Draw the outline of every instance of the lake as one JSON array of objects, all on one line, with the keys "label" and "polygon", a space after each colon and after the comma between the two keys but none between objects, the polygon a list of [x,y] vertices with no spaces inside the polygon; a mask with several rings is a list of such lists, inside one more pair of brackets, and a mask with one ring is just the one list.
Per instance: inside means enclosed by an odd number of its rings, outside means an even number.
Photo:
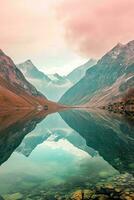
[{"label": "lake", "polygon": [[1,113],[0,116],[0,193],[0,199],[11,200],[33,200],[35,199],[40,200],[44,199],[53,200],[71,199],[75,200],[88,199],[134,199],[134,130],[133,121],[132,121],[121,116],[102,111],[95,110],[91,111],[81,110],[66,110],[55,113],[37,113],[39,112],[30,113],[17,111],[14,113]]}]

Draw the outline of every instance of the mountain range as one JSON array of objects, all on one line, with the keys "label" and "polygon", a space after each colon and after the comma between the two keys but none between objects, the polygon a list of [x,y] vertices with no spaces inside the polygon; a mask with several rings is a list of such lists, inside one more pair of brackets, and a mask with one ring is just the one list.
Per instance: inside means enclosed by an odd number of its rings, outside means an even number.
[{"label": "mountain range", "polygon": [[29,83],[21,72],[16,66],[12,60],[1,50],[0,51],[0,100],[1,108],[6,109],[11,109],[16,107],[20,107],[32,109],[36,107],[36,108],[40,108],[45,105],[49,106],[52,108],[57,108],[58,106],[59,105],[50,101],[30,83]]},{"label": "mountain range", "polygon": [[48,100],[49,99],[57,101],[61,104],[73,106],[88,107],[103,107],[107,105],[111,104],[115,102],[120,102],[129,91],[133,91],[134,85],[134,41],[131,41],[126,44],[119,43],[102,57],[98,62],[92,59],[88,61],[88,62],[72,71],[71,73],[66,76],[61,76],[57,73],[48,75],[38,70],[38,68],[29,60],[16,66],[12,60],[0,49],[0,100],[2,107],[7,108],[16,106],[17,107],[28,107],[32,108],[36,107],[40,107],[47,104],[49,106],[55,108],[59,107],[59,105],[55,103]]},{"label": "mountain range", "polygon": [[17,65],[17,66],[30,83],[31,83],[41,92],[49,99],[54,101],[58,101],[65,92],[75,84],[82,78],[83,78],[85,74],[87,69],[88,69],[96,63],[96,60],[91,59],[86,63],[83,65],[78,67],[66,76],[62,76],[57,73],[53,74],[46,74],[38,70],[38,68],[33,64],[31,60],[28,60],[23,63]]},{"label": "mountain range", "polygon": [[92,107],[92,106],[97,107],[103,106],[115,101],[119,101],[124,95],[128,90],[134,87],[134,41],[130,41],[130,42],[124,45],[119,43],[111,50],[107,53],[98,61],[96,65],[93,66],[87,70],[85,76],[78,82],[67,91],[62,97],[59,102],[62,103],[70,105],[82,105]]}]

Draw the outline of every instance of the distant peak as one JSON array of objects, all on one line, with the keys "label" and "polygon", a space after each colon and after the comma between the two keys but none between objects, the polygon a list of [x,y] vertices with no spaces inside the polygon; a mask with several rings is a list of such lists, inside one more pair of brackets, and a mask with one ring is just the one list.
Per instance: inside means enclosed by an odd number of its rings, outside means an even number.
[{"label": "distant peak", "polygon": [[118,44],[117,42],[117,46],[121,47],[122,45],[123,47],[123,44],[119,42]]},{"label": "distant peak", "polygon": [[92,58],[90,58],[89,61],[96,61],[96,59]]},{"label": "distant peak", "polygon": [[117,43],[116,46],[113,47],[109,52],[104,55],[104,57],[108,55],[113,55],[114,54],[118,55],[122,49],[122,47],[123,49],[125,45],[124,45],[121,43]]},{"label": "distant peak", "polygon": [[116,49],[120,48],[124,46],[122,43],[117,43],[117,45],[112,49]]},{"label": "distant peak", "polygon": [[29,59],[24,62],[28,64],[33,64],[31,60]]},{"label": "distant peak", "polygon": [[86,62],[89,63],[96,63],[98,61],[96,59],[92,58],[91,58]]},{"label": "distant peak", "polygon": [[127,43],[127,46],[134,46],[134,40],[130,41]]},{"label": "distant peak", "polygon": [[64,78],[62,76],[57,73],[55,73],[54,76],[59,79]]},{"label": "distant peak", "polygon": [[0,55],[6,55],[4,53],[0,48]]},{"label": "distant peak", "polygon": [[59,74],[57,73],[55,73],[54,76],[59,76]]}]

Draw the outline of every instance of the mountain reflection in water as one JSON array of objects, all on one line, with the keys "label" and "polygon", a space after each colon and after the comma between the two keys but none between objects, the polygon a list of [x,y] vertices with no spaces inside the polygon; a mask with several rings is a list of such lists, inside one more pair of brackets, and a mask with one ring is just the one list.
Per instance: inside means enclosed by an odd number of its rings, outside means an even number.
[{"label": "mountain reflection in water", "polygon": [[73,111],[67,111],[63,113],[60,113],[62,117],[70,127],[77,131],[83,138],[85,138],[87,145],[98,151],[101,156],[110,164],[116,169],[120,172],[129,172],[133,174],[134,174],[134,168],[132,167],[134,163],[134,126],[132,126],[128,123],[126,121],[122,120],[117,116],[112,117],[109,113],[106,113],[102,111],[93,113],[89,112],[72,110]]},{"label": "mountain reflection in water", "polygon": [[134,127],[124,120],[119,117],[113,117],[107,113],[99,112],[89,112],[77,110],[69,110],[49,115],[51,113],[37,113],[17,112],[13,115],[8,113],[1,114],[0,121],[1,125],[0,130],[0,178],[0,194],[6,199],[51,199],[58,199],[55,194],[64,196],[78,189],[88,189],[104,183],[108,183],[115,177],[120,175],[120,173],[126,173],[132,177],[134,173]]}]

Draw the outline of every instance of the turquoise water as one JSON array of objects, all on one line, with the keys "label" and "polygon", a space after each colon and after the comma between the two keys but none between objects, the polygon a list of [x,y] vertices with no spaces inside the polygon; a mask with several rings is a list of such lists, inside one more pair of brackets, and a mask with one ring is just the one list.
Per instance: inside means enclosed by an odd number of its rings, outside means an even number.
[{"label": "turquoise water", "polygon": [[6,199],[40,199],[41,194],[45,195],[44,199],[57,199],[56,194],[63,196],[79,189],[93,188],[97,185],[110,182],[113,178],[122,174],[128,174],[133,176],[134,168],[134,128],[132,124],[118,116],[116,117],[110,116],[108,113],[79,111],[73,110],[75,111],[66,111],[49,115],[44,119],[30,118],[25,121],[24,119],[3,128],[0,132],[0,160],[1,164],[0,171],[0,194]]}]

